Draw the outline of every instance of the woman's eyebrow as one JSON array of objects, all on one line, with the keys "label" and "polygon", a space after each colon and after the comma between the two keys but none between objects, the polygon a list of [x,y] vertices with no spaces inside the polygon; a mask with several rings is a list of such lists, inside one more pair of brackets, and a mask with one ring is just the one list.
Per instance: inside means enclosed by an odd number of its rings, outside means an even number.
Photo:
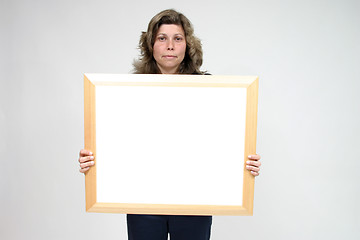
[{"label": "woman's eyebrow", "polygon": [[[162,35],[168,36],[167,35],[166,33],[165,33],[158,33],[157,36]],[[182,33],[176,33],[173,35],[179,35],[184,36]]]}]

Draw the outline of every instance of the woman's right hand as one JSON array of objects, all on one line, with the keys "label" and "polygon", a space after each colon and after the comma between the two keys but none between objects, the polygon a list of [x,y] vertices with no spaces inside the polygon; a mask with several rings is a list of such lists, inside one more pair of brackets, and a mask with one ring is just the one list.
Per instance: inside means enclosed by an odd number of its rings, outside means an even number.
[{"label": "woman's right hand", "polygon": [[82,173],[83,173],[87,172],[90,168],[92,166],[95,164],[93,160],[94,160],[93,153],[85,149],[81,149],[79,154],[79,158],[78,160],[80,164],[80,169],[78,170]]}]

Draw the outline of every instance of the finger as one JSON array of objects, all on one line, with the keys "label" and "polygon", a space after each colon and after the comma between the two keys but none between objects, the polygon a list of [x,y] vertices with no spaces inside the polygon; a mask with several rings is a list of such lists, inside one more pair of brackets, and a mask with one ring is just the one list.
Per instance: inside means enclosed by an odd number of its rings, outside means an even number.
[{"label": "finger", "polygon": [[86,167],[88,168],[79,169],[80,172],[83,173],[87,172],[90,168],[91,167]]},{"label": "finger", "polygon": [[81,157],[86,156],[90,156],[94,154],[92,152],[85,149],[81,149],[79,153],[80,158]]},{"label": "finger", "polygon": [[259,161],[246,161],[246,164],[249,165],[259,167],[261,166],[261,162]]},{"label": "finger", "polygon": [[80,162],[78,163],[82,163],[87,162],[95,159],[94,158],[93,156],[86,156],[84,157],[80,157],[78,161]]},{"label": "finger", "polygon": [[261,156],[257,154],[253,155],[249,155],[248,158],[252,160],[260,160],[261,158]]},{"label": "finger", "polygon": [[257,172],[261,171],[260,170],[260,168],[252,166],[247,165],[246,168],[247,169],[251,171],[252,173],[252,171]]},{"label": "finger", "polygon": [[82,168],[83,169],[94,165],[94,161],[91,161],[83,163],[80,164],[80,168]]},{"label": "finger", "polygon": [[259,172],[251,171],[250,171],[253,176],[259,176]]}]

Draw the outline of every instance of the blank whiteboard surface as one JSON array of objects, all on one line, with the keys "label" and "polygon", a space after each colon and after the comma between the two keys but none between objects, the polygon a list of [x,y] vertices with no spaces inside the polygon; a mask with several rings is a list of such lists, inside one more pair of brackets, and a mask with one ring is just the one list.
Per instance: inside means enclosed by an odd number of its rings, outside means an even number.
[{"label": "blank whiteboard surface", "polygon": [[115,202],[128,203],[134,203],[224,205],[242,205],[243,168],[244,160],[246,101],[246,88],[180,87],[147,86],[96,86],[96,156],[97,202],[111,203]]}]

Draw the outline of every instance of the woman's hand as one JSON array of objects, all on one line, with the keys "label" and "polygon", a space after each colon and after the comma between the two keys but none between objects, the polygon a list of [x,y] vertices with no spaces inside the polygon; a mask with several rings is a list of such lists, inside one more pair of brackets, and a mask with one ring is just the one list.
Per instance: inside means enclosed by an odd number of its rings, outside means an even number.
[{"label": "woman's hand", "polygon": [[260,175],[259,174],[261,163],[259,160],[260,160],[261,156],[257,154],[253,155],[249,155],[248,158],[250,160],[246,161],[246,169],[248,169],[252,175],[256,176]]},{"label": "woman's hand", "polygon": [[95,164],[93,160],[94,160],[93,153],[87,150],[83,149],[81,149],[79,154],[79,158],[78,160],[80,164],[80,169],[78,170],[82,173],[83,173],[87,172],[90,168],[92,166]]},{"label": "woman's hand", "polygon": [[[79,158],[78,160],[80,164],[80,169],[78,170],[82,173],[83,173],[87,172],[90,168],[90,167],[94,165],[94,158],[92,152],[88,151],[89,150],[82,149],[79,154]],[[260,175],[259,174],[261,163],[259,160],[261,159],[261,156],[257,154],[253,155],[249,155],[248,157],[249,159],[246,163],[246,169],[248,169],[252,175],[256,176]]]}]

